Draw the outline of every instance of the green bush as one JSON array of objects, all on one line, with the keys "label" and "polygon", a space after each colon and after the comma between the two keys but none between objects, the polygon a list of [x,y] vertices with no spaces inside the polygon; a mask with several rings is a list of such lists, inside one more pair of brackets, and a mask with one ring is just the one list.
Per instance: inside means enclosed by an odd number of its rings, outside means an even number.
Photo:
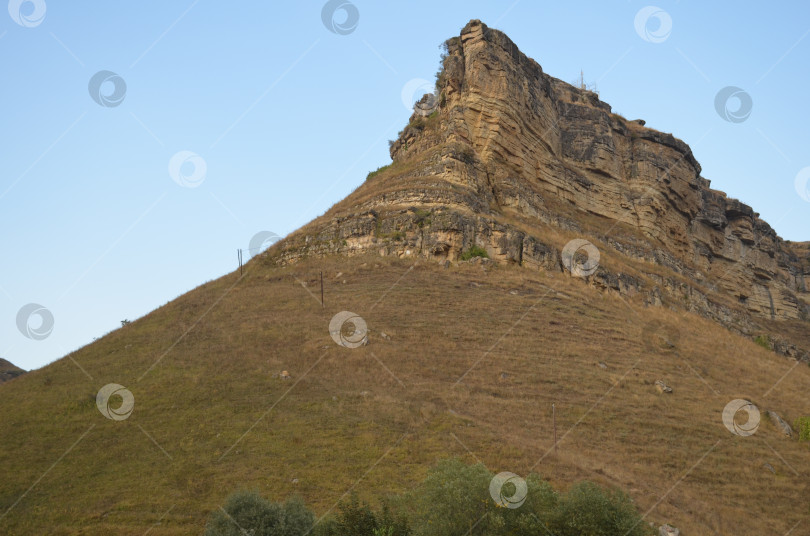
[{"label": "green bush", "polygon": [[229,498],[224,508],[227,515],[220,510],[215,511],[206,527],[205,536],[242,536],[246,533],[256,536],[303,536],[311,532],[313,536],[471,536],[647,536],[653,531],[639,514],[630,498],[620,490],[606,489],[590,482],[577,483],[566,493],[558,493],[538,476],[531,473],[525,480],[526,494],[522,503],[515,499],[516,487],[509,481],[501,487],[501,497],[514,500],[508,507],[493,499],[490,488],[494,475],[481,464],[467,465],[456,459],[442,461],[430,471],[423,482],[406,494],[394,498],[390,508],[386,501],[378,511],[355,496],[340,504],[335,514],[320,521],[315,525],[312,513],[297,498],[283,503],[272,503],[251,492],[237,492]]},{"label": "green bush", "polygon": [[754,342],[764,348],[768,350],[771,350],[770,341],[770,339],[768,335],[759,335],[754,338]]},{"label": "green bush", "polygon": [[313,536],[410,536],[410,531],[407,521],[401,517],[395,517],[385,502],[380,513],[375,513],[367,503],[362,503],[353,494],[349,501],[340,503],[337,515],[318,523],[313,532]]},{"label": "green bush", "polygon": [[427,225],[427,227],[431,225],[432,221],[431,217],[432,211],[424,209],[418,209],[414,211],[415,217],[414,221],[418,227],[422,228]]},{"label": "green bush", "polygon": [[434,131],[439,124],[439,114],[438,110],[434,110],[428,116],[419,116],[413,117],[409,124],[409,126],[417,130],[422,131],[428,129]]},{"label": "green bush", "polygon": [[794,426],[798,434],[800,441],[810,441],[810,416],[804,416],[800,417],[795,421]]},{"label": "green bush", "polygon": [[272,503],[253,491],[238,491],[230,496],[222,509],[214,511],[205,529],[205,536],[242,536],[246,533],[256,536],[303,536],[311,531],[314,523],[314,516],[298,498],[292,498],[283,503]]},{"label": "green bush", "polygon": [[488,490],[489,483],[492,477],[488,470],[481,464],[469,466],[455,459],[441,461],[438,466],[430,472],[422,484],[405,496],[403,502],[415,533],[421,536],[455,536],[466,533],[472,528],[470,536],[484,534],[488,524],[478,522],[493,506]]},{"label": "green bush", "polygon": [[550,531],[557,536],[643,536],[651,533],[650,527],[641,518],[629,497],[619,490],[605,490],[593,483],[585,481],[574,485],[560,500],[549,524]]},{"label": "green bush", "polygon": [[489,258],[487,253],[485,249],[476,245],[474,245],[465,251],[460,255],[460,260],[465,261],[475,257]]},{"label": "green bush", "polygon": [[368,504],[359,502],[356,496],[352,496],[349,502],[343,503],[339,506],[340,513],[336,524],[337,530],[336,535],[341,536],[373,536],[378,527],[376,516]]},{"label": "green bush", "polygon": [[[376,170],[372,171],[367,174],[366,181],[373,178],[374,177],[380,173],[390,168],[393,164],[389,164],[377,168]],[[393,145],[394,141],[389,141],[389,145]]]},{"label": "green bush", "polygon": [[[567,494],[557,494],[549,484],[533,474],[526,478],[527,491],[525,500],[518,508],[507,508],[496,503],[490,494],[489,486],[494,475],[482,465],[469,466],[457,460],[445,460],[429,473],[423,483],[403,497],[399,505],[407,514],[414,532],[420,536],[455,536],[463,534],[474,536],[548,535],[563,536],[642,536],[650,533],[650,528],[641,518],[628,496],[619,491],[604,489],[590,482],[577,483]],[[505,497],[511,495],[506,484],[503,489]]]}]

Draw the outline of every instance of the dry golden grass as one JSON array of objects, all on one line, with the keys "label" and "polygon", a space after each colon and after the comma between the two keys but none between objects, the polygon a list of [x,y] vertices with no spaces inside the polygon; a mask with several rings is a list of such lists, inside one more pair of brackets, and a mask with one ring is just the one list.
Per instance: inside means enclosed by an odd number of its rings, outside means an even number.
[{"label": "dry golden grass", "polygon": [[[807,483],[810,445],[782,437],[765,416],[754,437],[733,436],[720,421],[723,408],[731,399],[746,398],[790,420],[810,413],[810,371],[696,316],[666,309],[655,309],[602,293],[568,276],[513,267],[458,266],[444,269],[426,261],[360,257],[313,259],[281,269],[262,259],[251,261],[242,279],[235,273],[206,284],[58,362],[0,386],[0,515],[3,534],[88,534],[176,535],[201,533],[208,516],[237,488],[255,488],[274,500],[296,492],[321,515],[351,489],[369,501],[413,487],[437,459],[453,456],[482,461],[493,471],[537,472],[561,488],[583,478],[626,489],[653,523],[671,522],[688,534],[784,534],[810,514]],[[327,331],[331,317],[344,309],[362,315],[370,329],[370,344],[353,350],[335,345]],[[104,418],[95,407],[95,394],[104,384],[124,384],[135,396],[135,412],[120,423]],[[326,308],[318,304],[318,271],[324,271]],[[669,395],[658,394],[653,384],[660,378],[675,390]],[[552,403],[556,405],[558,450],[553,449]],[[284,369],[293,375],[289,382],[272,377]],[[791,536],[809,534],[806,527],[795,527]],[[654,337],[647,326],[663,326]]]}]

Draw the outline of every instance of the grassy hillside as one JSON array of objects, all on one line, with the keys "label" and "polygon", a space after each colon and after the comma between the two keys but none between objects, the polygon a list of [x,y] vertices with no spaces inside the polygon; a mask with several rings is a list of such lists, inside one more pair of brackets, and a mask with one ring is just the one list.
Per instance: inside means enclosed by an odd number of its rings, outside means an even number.
[{"label": "grassy hillside", "polygon": [[25,372],[23,369],[21,369],[12,363],[4,359],[0,358],[0,383],[13,379]]},{"label": "grassy hillside", "polygon": [[[254,260],[244,271],[210,282],[59,361],[0,386],[0,532],[7,534],[200,535],[208,516],[236,489],[251,488],[276,501],[297,493],[321,515],[351,490],[368,501],[415,486],[438,459],[454,456],[483,463],[492,471],[537,472],[561,489],[582,478],[626,489],[651,522],[676,524],[686,534],[810,534],[796,523],[809,517],[810,443],[784,438],[763,413],[771,408],[790,421],[810,413],[810,370],[689,313],[651,308],[595,290],[577,279],[515,267],[487,268],[470,264],[443,268],[431,263],[373,257],[314,259],[280,269],[264,259]],[[763,410],[759,431],[748,438],[729,433],[721,419],[724,406],[737,397],[750,399]],[[329,335],[330,318],[344,309],[361,315],[369,326],[369,345],[353,349],[338,346]],[[110,383],[124,385],[134,396],[133,414],[121,421],[105,418],[95,405],[99,388]],[[324,271],[325,308],[319,304],[318,273]],[[673,388],[672,394],[660,394],[653,383],[660,379]],[[553,448],[552,403],[556,409],[558,448]],[[289,370],[289,381],[277,376]]]}]

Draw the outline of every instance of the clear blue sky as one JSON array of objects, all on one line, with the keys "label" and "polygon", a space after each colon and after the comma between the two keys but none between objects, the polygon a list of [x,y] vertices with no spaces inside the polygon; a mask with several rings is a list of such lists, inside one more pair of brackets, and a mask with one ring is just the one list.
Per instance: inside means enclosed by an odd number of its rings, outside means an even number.
[{"label": "clear blue sky", "polygon": [[[237,248],[246,248],[256,232],[271,231],[283,236],[318,215],[362,183],[367,172],[389,162],[387,143],[405,124],[411,112],[402,102],[402,90],[412,79],[434,80],[442,41],[457,34],[469,19],[475,18],[504,31],[550,75],[572,82],[582,69],[613,109],[629,118],[645,118],[649,127],[672,133],[689,143],[714,187],[753,206],[785,239],[810,240],[809,208],[793,185],[799,171],[810,165],[810,3],[793,3],[656,1],[666,21],[654,17],[637,33],[634,18],[648,2],[430,1],[391,2],[352,0],[360,19],[353,29],[345,11],[335,13],[336,34],[322,20],[323,1],[239,2],[176,0],[133,2],[39,0],[39,5],[12,0],[10,10],[0,10],[0,101],[3,110],[0,134],[0,356],[26,369],[37,368],[142,315],[202,283],[235,269]],[[17,312],[28,303],[42,304],[54,315],[53,331],[43,340],[26,339],[17,328]],[[751,115],[737,123],[724,120],[715,109],[715,95],[727,85],[742,88],[752,99]],[[169,161],[182,150],[197,154],[206,167],[202,182],[192,162],[178,167],[195,188],[183,187],[170,176]],[[102,97],[117,87],[123,96],[103,107],[91,98],[88,84],[103,69],[119,75],[101,85]]]}]

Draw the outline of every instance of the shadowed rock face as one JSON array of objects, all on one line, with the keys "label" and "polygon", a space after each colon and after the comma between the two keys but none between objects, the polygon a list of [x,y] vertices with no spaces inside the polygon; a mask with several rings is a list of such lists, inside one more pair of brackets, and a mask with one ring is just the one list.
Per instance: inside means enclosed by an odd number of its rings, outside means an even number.
[{"label": "shadowed rock face", "polygon": [[373,253],[454,260],[473,245],[485,248],[493,260],[547,270],[563,270],[560,252],[567,240],[585,237],[599,248],[603,261],[587,282],[616,293],[639,294],[651,305],[671,305],[693,310],[746,334],[757,328],[757,320],[807,320],[810,265],[807,244],[787,245],[750,207],[710,187],[688,145],[673,136],[616,115],[597,95],[546,75],[538,63],[524,55],[506,35],[475,20],[463,27],[460,36],[447,41],[435,98],[425,98],[391,147],[392,165],[374,174],[347,198],[273,249],[278,263],[294,262],[303,255]]}]

